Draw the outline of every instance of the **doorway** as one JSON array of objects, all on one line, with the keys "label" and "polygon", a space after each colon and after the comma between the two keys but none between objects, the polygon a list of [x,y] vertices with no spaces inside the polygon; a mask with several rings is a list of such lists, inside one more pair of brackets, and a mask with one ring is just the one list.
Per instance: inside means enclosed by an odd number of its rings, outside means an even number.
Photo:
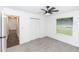
[{"label": "doorway", "polygon": [[8,31],[6,32],[8,32],[7,43],[7,48],[13,47],[14,46],[19,45],[19,17],[17,16],[12,15],[8,15],[7,18],[7,23],[8,21],[7,25],[8,29],[7,27]]}]

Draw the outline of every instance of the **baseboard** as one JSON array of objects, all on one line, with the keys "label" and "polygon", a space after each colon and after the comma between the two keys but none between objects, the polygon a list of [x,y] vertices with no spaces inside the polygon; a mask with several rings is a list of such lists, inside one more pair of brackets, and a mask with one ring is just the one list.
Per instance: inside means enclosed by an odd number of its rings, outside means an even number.
[{"label": "baseboard", "polygon": [[79,46],[66,42],[55,38],[48,36],[48,38],[54,39],[64,43],[67,44],[68,44],[75,47],[79,48]]},{"label": "baseboard", "polygon": [[20,44],[24,44],[29,42],[35,40],[43,38],[50,38],[48,36],[45,36],[41,37],[29,40],[25,42],[20,42]]},{"label": "baseboard", "polygon": [[40,37],[43,38],[51,38],[48,36],[43,36],[45,37]]}]

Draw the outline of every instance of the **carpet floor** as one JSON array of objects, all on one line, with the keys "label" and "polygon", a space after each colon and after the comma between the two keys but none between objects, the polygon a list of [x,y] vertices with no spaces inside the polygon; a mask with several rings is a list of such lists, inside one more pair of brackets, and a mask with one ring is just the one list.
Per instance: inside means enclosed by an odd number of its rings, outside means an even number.
[{"label": "carpet floor", "polygon": [[7,49],[7,52],[79,52],[79,48],[77,47],[75,47],[73,46],[62,42],[48,37],[43,37],[45,38],[41,38],[34,40],[33,40],[27,43],[21,44],[23,45],[18,45]]}]

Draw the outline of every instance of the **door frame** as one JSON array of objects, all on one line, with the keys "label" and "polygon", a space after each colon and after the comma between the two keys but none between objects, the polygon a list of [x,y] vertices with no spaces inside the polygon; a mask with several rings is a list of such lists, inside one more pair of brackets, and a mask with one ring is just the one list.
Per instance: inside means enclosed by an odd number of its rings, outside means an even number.
[{"label": "door frame", "polygon": [[[19,39],[20,31],[19,33],[20,29],[19,18],[19,16],[13,15],[7,15],[7,17],[16,17],[16,32],[18,33],[18,37]],[[7,20],[9,23],[9,18]],[[8,29],[9,29],[9,25],[7,24],[8,25]],[[20,44],[20,39],[19,42]],[[6,44],[7,44],[7,43],[6,42]]]},{"label": "door frame", "polygon": [[[18,39],[19,37],[20,38],[20,20],[19,22],[20,18],[21,17],[14,15],[6,15],[3,11],[2,13],[2,20],[5,20],[5,18],[8,22],[8,16],[13,16],[17,17],[17,21],[18,25],[17,27],[18,33]],[[2,52],[6,52],[7,46],[7,39],[5,40],[2,39]],[[20,43],[20,39],[19,40],[19,44]],[[7,23],[7,25],[8,25],[8,24]],[[7,36],[8,36],[8,35],[7,34]]]}]

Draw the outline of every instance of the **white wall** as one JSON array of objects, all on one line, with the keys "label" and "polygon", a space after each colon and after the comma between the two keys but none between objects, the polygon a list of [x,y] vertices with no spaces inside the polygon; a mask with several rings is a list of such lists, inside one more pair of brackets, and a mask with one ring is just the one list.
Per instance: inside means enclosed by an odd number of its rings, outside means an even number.
[{"label": "white wall", "polygon": [[[23,18],[19,18],[23,20],[20,20],[20,27],[21,25],[20,30],[20,35],[21,43],[25,42],[38,38],[44,37],[45,35],[44,26],[45,28],[44,24],[45,26],[44,21],[45,23],[43,16],[32,14],[27,13],[23,16],[21,17]],[[41,20],[30,19],[30,17],[39,18]]]},{"label": "white wall", "polygon": [[[44,37],[45,35],[45,30],[44,32],[45,27],[44,29],[45,25],[44,22],[45,24],[44,17],[44,16],[37,14],[30,13],[22,11],[20,11],[16,10],[16,11],[12,9],[4,8],[4,11],[6,15],[15,15],[20,17],[19,23],[20,21],[19,25],[20,25],[19,29],[20,28],[19,32],[20,30],[20,35],[19,40],[20,38],[20,44],[27,42],[34,39]],[[39,18],[40,20],[31,19],[31,17],[34,18]]]},{"label": "white wall", "polygon": [[[54,15],[52,15],[48,17],[48,22],[47,20],[48,24],[47,22],[48,26],[47,28],[49,29],[47,31],[49,32],[47,33],[49,37],[59,40],[63,42],[65,42],[69,44],[71,44],[75,46],[79,47],[79,11],[72,11],[70,12],[65,13]],[[73,35],[72,36],[68,36],[56,33],[56,19],[59,18],[64,18],[65,17],[73,17]]]}]

